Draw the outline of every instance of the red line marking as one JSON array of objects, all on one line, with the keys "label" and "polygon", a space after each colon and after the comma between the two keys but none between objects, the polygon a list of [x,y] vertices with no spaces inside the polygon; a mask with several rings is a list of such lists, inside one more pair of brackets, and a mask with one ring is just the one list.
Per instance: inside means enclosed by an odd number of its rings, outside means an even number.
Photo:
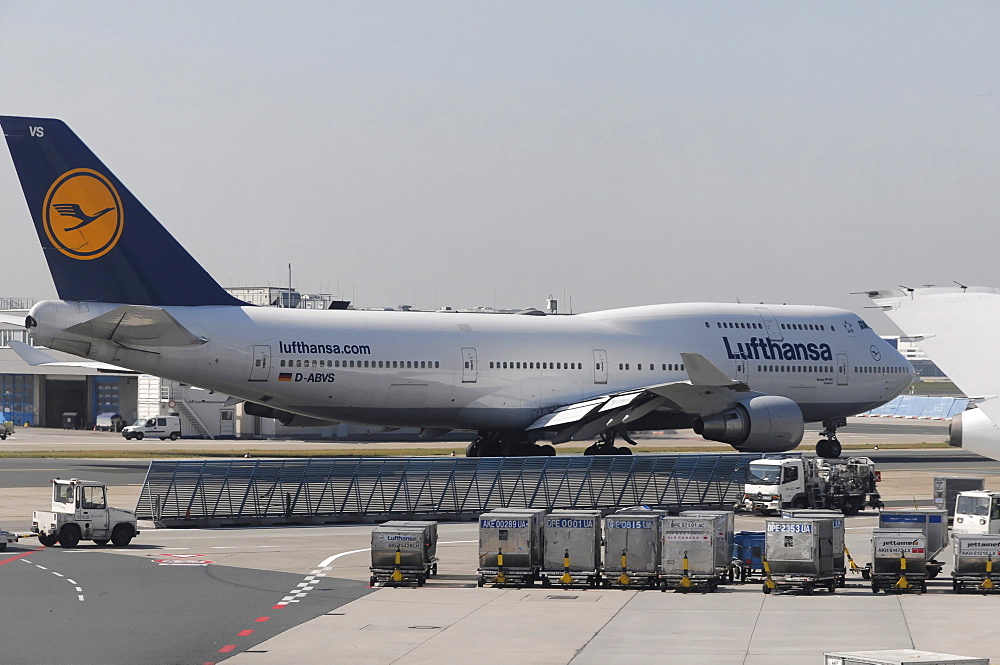
[{"label": "red line marking", "polygon": [[282,609],[286,606],[282,605],[275,605],[271,608],[274,609]]},{"label": "red line marking", "polygon": [[240,637],[246,637],[250,635],[255,632],[253,629],[246,629],[236,633]]},{"label": "red line marking", "polygon": [[0,566],[20,559],[35,553],[36,553],[45,548],[38,548],[40,549],[31,550],[11,557],[4,560],[0,561]]},{"label": "red line marking", "polygon": [[268,620],[269,620],[270,617],[259,617],[254,621],[257,622],[264,622]]},{"label": "red line marking", "polygon": [[227,645],[223,647],[218,651],[221,653],[227,653],[232,651],[236,649],[238,645],[236,645],[230,644],[232,645]]}]

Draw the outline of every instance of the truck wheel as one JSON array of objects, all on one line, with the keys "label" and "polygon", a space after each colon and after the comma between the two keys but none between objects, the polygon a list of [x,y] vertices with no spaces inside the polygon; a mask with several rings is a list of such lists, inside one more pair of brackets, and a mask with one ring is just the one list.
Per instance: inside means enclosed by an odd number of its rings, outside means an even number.
[{"label": "truck wheel", "polygon": [[6,440],[7,436],[7,434],[5,433],[0,433],[0,440]]},{"label": "truck wheel", "polygon": [[136,440],[142,440],[144,436],[142,432],[138,432],[134,435]]},{"label": "truck wheel", "polygon": [[169,435],[169,439],[172,441],[176,441],[179,437],[178,433],[177,432],[173,432]]},{"label": "truck wheel", "polygon": [[99,546],[105,546],[110,542],[109,539],[94,539],[94,542]]},{"label": "truck wheel", "polygon": [[124,547],[128,546],[134,536],[134,529],[130,524],[120,523],[113,528],[111,540],[114,545],[118,547]]},{"label": "truck wheel", "polygon": [[56,534],[49,535],[45,535],[39,534],[38,539],[40,544],[46,547],[52,547],[58,542],[58,538]]},{"label": "truck wheel", "polygon": [[132,437],[128,434],[123,434],[123,438],[127,441],[130,441]]},{"label": "truck wheel", "polygon": [[58,541],[63,548],[73,548],[77,546],[81,539],[81,532],[79,526],[72,524],[67,524],[60,530]]}]

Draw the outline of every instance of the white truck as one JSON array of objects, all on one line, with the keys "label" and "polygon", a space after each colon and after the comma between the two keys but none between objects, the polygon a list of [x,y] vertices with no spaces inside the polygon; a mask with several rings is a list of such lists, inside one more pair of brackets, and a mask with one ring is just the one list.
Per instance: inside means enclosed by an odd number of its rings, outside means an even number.
[{"label": "white truck", "polygon": [[837,458],[833,459],[821,458],[788,457],[762,459],[749,463],[742,500],[736,508],[775,515],[783,509],[794,508],[840,509],[845,515],[853,515],[862,510],[866,504],[872,507],[881,507],[882,503],[876,487],[879,476],[872,461],[866,457]]},{"label": "white truck", "polygon": [[126,547],[135,536],[139,535],[135,512],[108,506],[106,498],[106,486],[101,482],[73,479],[57,479],[52,480],[52,502],[50,511],[33,511],[31,532],[38,534],[39,543],[50,548],[58,542],[64,548],[75,548],[81,540],[91,540],[102,546],[110,542],[119,547]]},{"label": "white truck", "polygon": [[[1000,534],[1000,492],[980,490],[976,491],[965,491],[957,493],[955,512],[952,525],[954,534]],[[1000,572],[1000,564],[997,571]]]},{"label": "white truck", "polygon": [[136,439],[141,440],[145,437],[157,437],[162,440],[169,439],[175,442],[181,435],[180,416],[172,415],[144,419],[139,419],[131,425],[124,427],[121,433],[126,440]]}]

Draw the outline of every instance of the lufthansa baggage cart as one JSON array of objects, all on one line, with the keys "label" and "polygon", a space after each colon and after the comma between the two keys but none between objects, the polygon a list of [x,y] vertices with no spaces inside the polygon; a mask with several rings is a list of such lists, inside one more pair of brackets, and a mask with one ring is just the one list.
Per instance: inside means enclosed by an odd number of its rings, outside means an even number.
[{"label": "lufthansa baggage cart", "polygon": [[541,575],[543,585],[557,584],[564,587],[577,586],[597,587],[600,582],[602,542],[601,529],[601,512],[597,510],[554,510],[545,517],[542,532],[544,541]]},{"label": "lufthansa baggage cart", "polygon": [[661,553],[661,518],[666,514],[662,511],[652,510],[635,510],[616,513],[605,517],[604,586],[637,587],[655,588],[660,583],[658,578]]},{"label": "lufthansa baggage cart", "polygon": [[387,523],[376,526],[371,533],[371,585],[381,584],[386,586],[411,584],[422,587],[430,575],[437,573],[436,540],[436,523],[430,522],[402,524]]},{"label": "lufthansa baggage cart", "polygon": [[532,585],[538,577],[541,563],[540,554],[541,527],[532,513],[504,512],[488,512],[479,517],[479,550],[478,585],[493,584],[500,586],[517,586]]},{"label": "lufthansa baggage cart", "polygon": [[846,532],[844,514],[838,510],[810,509],[786,509],[781,512],[782,517],[793,518],[822,519],[831,519],[833,528],[833,568],[838,575],[838,586],[842,588],[846,587],[846,549],[845,538]]}]

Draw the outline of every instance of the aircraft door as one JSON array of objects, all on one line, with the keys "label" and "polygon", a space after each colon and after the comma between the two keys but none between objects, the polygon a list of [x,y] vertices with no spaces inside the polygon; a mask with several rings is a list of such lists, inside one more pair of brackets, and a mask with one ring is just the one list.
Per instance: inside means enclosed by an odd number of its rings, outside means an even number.
[{"label": "aircraft door", "polygon": [[766,337],[775,341],[781,341],[783,338],[780,327],[773,314],[768,308],[762,307],[755,308],[762,319],[766,332]]},{"label": "aircraft door", "polygon": [[463,365],[462,383],[473,383],[477,381],[478,375],[477,353],[475,348],[467,347],[462,348]]},{"label": "aircraft door", "polygon": [[268,381],[271,361],[271,347],[268,345],[254,345],[252,355],[252,364],[248,381],[264,382]]},{"label": "aircraft door", "polygon": [[848,365],[848,356],[844,353],[837,353],[837,385],[844,386],[848,385],[849,368]]},{"label": "aircraft door", "polygon": [[736,358],[736,365],[735,380],[746,383],[748,379],[748,369],[749,361],[744,358]]},{"label": "aircraft door", "polygon": [[235,436],[235,432],[234,409],[222,409],[220,412],[220,436],[225,437],[230,437]]},{"label": "aircraft door", "polygon": [[607,355],[606,350],[594,349],[594,384],[608,384],[608,374]]}]

